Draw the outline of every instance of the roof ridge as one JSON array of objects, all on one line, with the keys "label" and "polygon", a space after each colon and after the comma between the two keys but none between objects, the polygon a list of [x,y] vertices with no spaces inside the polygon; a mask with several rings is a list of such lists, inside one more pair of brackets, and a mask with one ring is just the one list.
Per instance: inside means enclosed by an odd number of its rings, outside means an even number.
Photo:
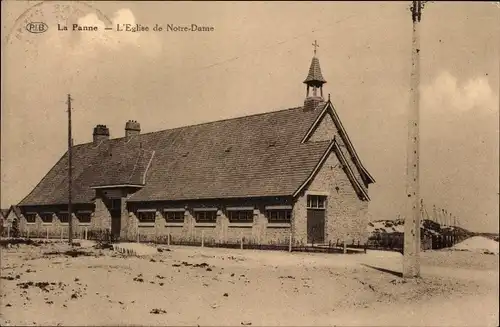
[{"label": "roof ridge", "polygon": [[[145,133],[142,133],[137,136],[141,137],[150,134],[176,130],[189,127],[193,127],[217,123],[234,120],[263,115],[282,112],[291,110],[295,110],[303,108],[303,106],[294,107],[283,109],[252,114],[244,116],[240,116],[212,121],[199,123],[190,125],[179,126],[177,127],[164,129]],[[85,145],[94,143],[92,141],[85,143],[81,143],[73,146],[73,148],[79,146]],[[108,140],[117,140],[125,138],[125,136],[121,136],[123,137],[111,138]]]}]

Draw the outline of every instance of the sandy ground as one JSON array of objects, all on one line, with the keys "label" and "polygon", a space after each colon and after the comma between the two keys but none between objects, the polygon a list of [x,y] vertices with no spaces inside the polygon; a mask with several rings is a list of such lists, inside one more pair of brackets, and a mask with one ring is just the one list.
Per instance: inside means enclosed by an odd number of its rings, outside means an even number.
[{"label": "sandy ground", "polygon": [[402,256],[398,253],[370,251],[366,254],[316,254],[181,247],[171,247],[153,255],[140,257],[128,256],[107,249],[79,248],[87,254],[74,257],[63,254],[69,247],[64,244],[46,244],[39,246],[20,245],[9,249],[1,248],[1,270],[0,325],[233,325],[345,325],[498,326],[498,277],[498,255],[492,255],[451,251],[429,251],[422,254],[422,280],[404,280],[399,277]]},{"label": "sandy ground", "polygon": [[469,251],[473,252],[484,253],[499,254],[499,242],[483,236],[474,236],[454,245],[451,249],[458,250]]}]

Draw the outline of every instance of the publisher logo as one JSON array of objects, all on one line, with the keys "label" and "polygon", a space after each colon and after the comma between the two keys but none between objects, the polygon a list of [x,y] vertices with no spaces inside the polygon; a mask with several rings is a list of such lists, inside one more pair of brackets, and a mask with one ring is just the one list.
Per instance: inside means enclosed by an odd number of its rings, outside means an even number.
[{"label": "publisher logo", "polygon": [[26,30],[31,33],[36,33],[34,34],[42,33],[46,32],[48,30],[48,26],[46,23],[42,22],[31,22],[26,25]]}]

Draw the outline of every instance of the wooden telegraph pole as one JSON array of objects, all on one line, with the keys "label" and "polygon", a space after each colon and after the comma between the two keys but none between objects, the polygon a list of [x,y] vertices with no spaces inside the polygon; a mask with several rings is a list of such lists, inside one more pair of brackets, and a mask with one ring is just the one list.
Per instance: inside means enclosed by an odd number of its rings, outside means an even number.
[{"label": "wooden telegraph pole", "polygon": [[413,25],[412,42],[412,65],[410,85],[411,89],[411,102],[409,111],[408,126],[407,161],[406,174],[407,178],[406,193],[407,199],[404,234],[403,278],[414,278],[420,276],[420,223],[421,217],[419,183],[419,107],[420,53],[419,26],[421,18],[421,12],[422,6],[421,1],[414,1],[411,8]]},{"label": "wooden telegraph pole", "polygon": [[67,105],[68,103],[68,223],[69,227],[68,232],[68,241],[70,245],[72,245],[73,235],[72,212],[72,144],[72,137],[71,114],[71,103],[72,97],[68,93]]}]

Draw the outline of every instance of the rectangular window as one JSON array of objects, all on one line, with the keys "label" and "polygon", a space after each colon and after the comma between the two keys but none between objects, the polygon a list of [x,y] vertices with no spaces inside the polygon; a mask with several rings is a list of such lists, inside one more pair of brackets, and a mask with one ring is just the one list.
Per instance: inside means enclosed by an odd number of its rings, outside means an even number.
[{"label": "rectangular window", "polygon": [[116,210],[121,209],[121,199],[111,199],[109,203],[109,210]]},{"label": "rectangular window", "polygon": [[40,216],[41,220],[45,223],[50,223],[52,222],[53,214],[51,213],[41,213]]},{"label": "rectangular window", "polygon": [[57,216],[58,216],[59,221],[62,223],[68,223],[69,221],[69,216],[68,212],[59,212]]},{"label": "rectangular window", "polygon": [[228,215],[230,222],[253,222],[253,210],[246,210],[234,211],[230,210],[232,211],[228,211]]},{"label": "rectangular window", "polygon": [[292,212],[291,210],[268,210],[267,213],[268,222],[271,223],[289,223],[291,222],[291,218]]},{"label": "rectangular window", "polygon": [[78,212],[76,215],[80,223],[90,223],[91,221],[91,213],[90,211],[88,212]]},{"label": "rectangular window", "polygon": [[164,213],[164,217],[167,222],[184,222],[184,218],[185,212],[183,211],[165,211]]},{"label": "rectangular window", "polygon": [[326,196],[312,195],[308,195],[307,198],[307,208],[314,209],[325,209],[326,205]]},{"label": "rectangular window", "polygon": [[156,215],[156,211],[141,211],[137,212],[137,218],[138,218],[140,222],[155,222]]},{"label": "rectangular window", "polygon": [[35,223],[36,219],[36,213],[26,213],[24,216],[28,223]]},{"label": "rectangular window", "polygon": [[217,211],[211,210],[213,211],[195,211],[195,218],[196,222],[210,222],[215,223],[216,221],[217,215]]}]

